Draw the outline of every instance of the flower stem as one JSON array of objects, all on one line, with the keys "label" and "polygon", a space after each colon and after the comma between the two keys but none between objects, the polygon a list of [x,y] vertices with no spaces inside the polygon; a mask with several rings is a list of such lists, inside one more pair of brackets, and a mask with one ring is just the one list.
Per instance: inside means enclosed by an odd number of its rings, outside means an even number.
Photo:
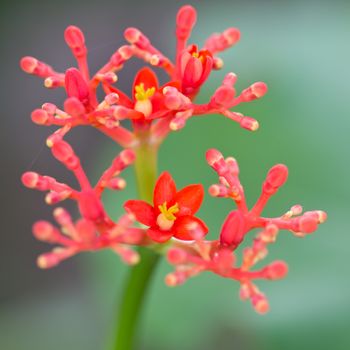
[{"label": "flower stem", "polygon": [[[118,309],[118,322],[116,330],[116,335],[113,350],[132,350],[134,345],[138,325],[143,303],[145,299],[147,290],[151,280],[154,271],[157,265],[160,255],[153,251],[145,248],[140,247],[139,252],[141,259],[140,263],[130,269],[125,285],[120,305]],[[149,143],[147,134],[139,135],[141,143],[135,150],[137,155],[135,165],[135,170],[139,193],[141,199],[151,202],[153,198],[153,190],[157,175],[157,151],[158,147]]]}]

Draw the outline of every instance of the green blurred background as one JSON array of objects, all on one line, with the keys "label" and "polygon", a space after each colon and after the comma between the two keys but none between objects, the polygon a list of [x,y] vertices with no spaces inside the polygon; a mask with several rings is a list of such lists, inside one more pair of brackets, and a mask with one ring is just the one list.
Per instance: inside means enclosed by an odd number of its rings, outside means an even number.
[{"label": "green blurred background", "polygon": [[[281,233],[267,260],[285,259],[291,268],[286,280],[258,284],[270,299],[271,311],[266,317],[255,314],[250,305],[238,300],[238,283],[207,274],[191,280],[183,286],[173,289],[166,287],[162,280],[170,268],[164,261],[157,271],[144,312],[138,349],[167,350],[245,349],[250,350],[297,349],[350,350],[349,204],[350,60],[350,1],[188,1],[198,9],[198,22],[191,41],[201,44],[210,33],[234,26],[241,28],[241,43],[222,55],[226,65],[222,71],[213,73],[199,99],[205,102],[228,70],[238,74],[238,88],[243,89],[255,81],[265,81],[270,92],[261,100],[238,107],[238,111],[258,119],[261,127],[257,133],[247,132],[222,116],[210,116],[190,121],[184,130],[170,135],[160,151],[160,170],[170,170],[180,187],[190,183],[201,182],[207,187],[216,181],[216,176],[206,164],[204,155],[207,148],[214,147],[238,159],[249,203],[254,203],[268,168],[277,163],[286,163],[291,171],[288,182],[271,201],[265,213],[276,217],[295,204],[302,204],[306,210],[321,209],[328,211],[329,220],[314,234],[300,240],[285,231]],[[1,165],[2,195],[1,207],[2,227],[0,250],[0,350],[71,350],[102,350],[113,332],[117,302],[127,270],[113,253],[83,254],[49,271],[41,271],[35,267],[35,256],[49,248],[31,238],[30,227],[34,220],[51,218],[50,210],[43,205],[42,195],[22,189],[19,179],[22,172],[31,168],[71,182],[71,176],[50,157],[49,151],[41,147],[49,130],[32,125],[29,119],[30,111],[46,101],[62,103],[63,93],[44,91],[39,80],[24,75],[18,68],[18,59],[24,55],[33,55],[62,70],[75,64],[63,42],[63,30],[69,24],[76,24],[85,30],[92,69],[97,69],[122,42],[122,32],[126,26],[139,26],[159,48],[170,55],[174,53],[174,20],[176,11],[183,1],[58,1],[1,1],[2,89]],[[95,131],[86,129],[75,130],[70,138],[94,180],[119,149]],[[217,236],[223,219],[232,208],[231,201],[207,197],[199,215],[208,222],[213,237]],[[128,188],[121,193],[108,193],[106,200],[110,213],[118,218],[124,199],[136,197],[133,173],[127,170]],[[142,65],[132,61],[120,75],[119,86],[129,92],[133,73]]]}]

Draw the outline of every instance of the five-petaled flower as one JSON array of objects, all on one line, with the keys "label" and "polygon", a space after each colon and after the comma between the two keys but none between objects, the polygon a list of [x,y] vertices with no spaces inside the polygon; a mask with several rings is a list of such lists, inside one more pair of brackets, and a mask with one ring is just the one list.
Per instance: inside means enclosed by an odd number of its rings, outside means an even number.
[{"label": "five-petaled flower", "polygon": [[167,241],[172,237],[182,240],[191,240],[200,239],[204,237],[209,230],[203,221],[194,216],[200,207],[203,200],[204,194],[203,186],[199,184],[189,185],[178,191],[177,191],[175,182],[168,172],[163,172],[158,179],[154,189],[153,206],[146,202],[141,200],[129,200],[124,205],[125,209],[136,217],[136,220],[149,227],[147,233],[151,239],[157,242],[163,242]]}]

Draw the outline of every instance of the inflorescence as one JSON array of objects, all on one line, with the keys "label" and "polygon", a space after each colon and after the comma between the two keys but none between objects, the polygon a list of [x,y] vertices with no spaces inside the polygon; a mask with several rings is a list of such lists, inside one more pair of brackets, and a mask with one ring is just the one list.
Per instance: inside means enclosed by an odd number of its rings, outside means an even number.
[{"label": "inflorescence", "polygon": [[[67,94],[62,109],[51,103],[46,103],[40,108],[33,111],[31,117],[34,123],[47,126],[55,125],[59,127],[47,140],[53,156],[74,174],[81,188],[77,190],[50,177],[31,172],[24,173],[21,180],[26,187],[48,192],[45,198],[47,204],[52,205],[68,199],[76,201],[81,217],[75,223],[65,209],[59,207],[52,211],[60,229],[45,221],[37,221],[32,228],[36,239],[57,245],[51,252],[40,255],[37,262],[40,268],[49,268],[82,251],[94,251],[106,248],[112,249],[128,264],[139,264],[139,256],[133,246],[146,246],[152,249],[160,245],[166,250],[169,262],[175,266],[175,271],[166,276],[166,285],[173,286],[181,284],[187,279],[204,271],[210,271],[223,277],[238,280],[241,286],[240,293],[241,299],[250,299],[256,311],[263,313],[269,309],[267,299],[254,283],[255,279],[280,279],[287,273],[287,265],[281,261],[274,262],[259,270],[252,270],[267,254],[267,245],[275,242],[279,230],[289,230],[296,236],[301,237],[315,231],[320,223],[325,222],[326,214],[322,211],[313,211],[302,213],[301,205],[296,205],[280,217],[268,218],[260,216],[270,197],[285,183],[288,173],[287,167],[279,164],[270,169],[262,187],[262,192],[252,209],[248,210],[243,188],[238,177],[239,170],[235,158],[224,158],[219,151],[212,149],[207,152],[207,162],[219,175],[219,183],[211,186],[209,192],[212,196],[230,198],[235,202],[237,209],[230,212],[224,222],[218,239],[211,241],[205,239],[208,229],[204,221],[195,216],[201,205],[204,195],[203,186],[199,184],[187,186],[179,191],[172,177],[167,171],[161,174],[155,186],[152,204],[139,200],[128,200],[124,205],[126,212],[116,223],[109,217],[100,198],[105,189],[122,190],[127,183],[119,176],[124,169],[133,163],[140,145],[149,144],[157,149],[169,133],[183,128],[190,118],[210,114],[220,114],[236,122],[243,128],[254,131],[260,126],[256,120],[231,110],[241,103],[257,99],[265,95],[268,87],[262,82],[256,82],[237,95],[234,85],[238,77],[231,71],[205,104],[195,104],[195,98],[212,71],[223,68],[223,62],[218,54],[236,44],[241,37],[237,28],[229,28],[222,33],[215,33],[206,40],[203,48],[187,43],[196,21],[196,10],[188,5],[180,8],[176,20],[176,54],[173,61],[160,52],[141,31],[135,28],[127,28],[124,33],[127,44],[115,51],[107,63],[92,76],[88,67],[87,54],[84,33],[75,26],[69,26],[64,33],[65,40],[76,59],[78,68],[68,68],[64,74],[35,58],[27,56],[21,60],[21,68],[26,72],[43,78],[45,87],[51,89],[63,87]],[[102,132],[124,148],[94,186],[90,182],[76,154],[64,138],[73,128],[82,125],[90,125]],[[115,86],[118,79],[117,74],[132,57],[141,59],[150,65],[164,69],[170,80],[161,87],[153,70],[146,66],[136,73],[130,97]],[[260,229],[251,247],[244,249],[241,264],[237,262],[235,253],[248,232],[256,228]],[[104,99],[100,102],[96,94],[99,87],[106,93]],[[131,128],[122,125],[126,119],[131,121]],[[142,223],[142,227],[136,226],[135,222]]]}]

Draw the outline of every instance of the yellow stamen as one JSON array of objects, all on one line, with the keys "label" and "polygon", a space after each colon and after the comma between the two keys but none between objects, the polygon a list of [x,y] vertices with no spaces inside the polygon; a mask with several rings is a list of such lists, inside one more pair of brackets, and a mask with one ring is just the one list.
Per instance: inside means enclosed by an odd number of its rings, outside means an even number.
[{"label": "yellow stamen", "polygon": [[203,63],[204,59],[203,55],[202,55],[198,52],[194,52],[193,51],[192,56],[198,59]]},{"label": "yellow stamen", "polygon": [[140,83],[139,85],[135,86],[135,96],[136,100],[141,101],[147,100],[154,95],[156,89],[154,88],[156,87],[147,88],[147,90],[145,90],[144,85],[144,83]]},{"label": "yellow stamen", "polygon": [[174,214],[178,213],[179,212],[179,208],[178,203],[177,203],[169,208],[167,208],[167,204],[165,201],[163,204],[158,206],[159,209],[166,219],[172,221],[176,220],[176,216]]}]

